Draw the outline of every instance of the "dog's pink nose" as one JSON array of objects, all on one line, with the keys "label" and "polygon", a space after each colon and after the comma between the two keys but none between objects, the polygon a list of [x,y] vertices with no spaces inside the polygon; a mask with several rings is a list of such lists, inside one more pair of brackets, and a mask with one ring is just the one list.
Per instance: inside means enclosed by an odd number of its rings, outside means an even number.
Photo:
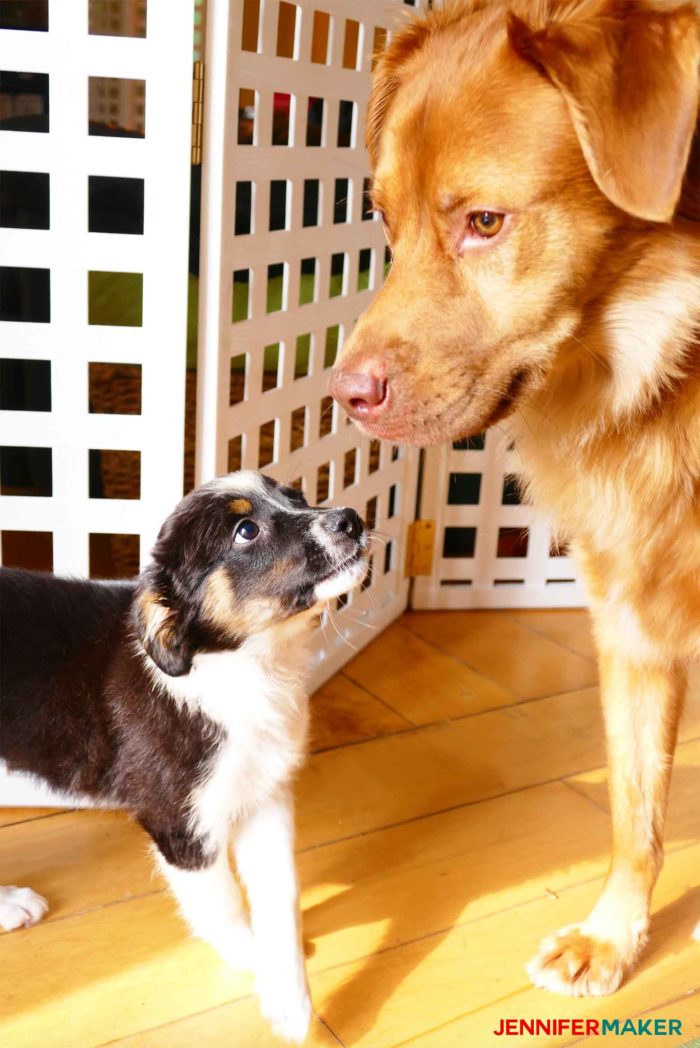
[{"label": "dog's pink nose", "polygon": [[387,391],[387,381],[367,372],[348,372],[336,367],[332,372],[330,384],[331,395],[341,404],[350,417],[357,420],[373,418],[380,414],[386,401]]}]

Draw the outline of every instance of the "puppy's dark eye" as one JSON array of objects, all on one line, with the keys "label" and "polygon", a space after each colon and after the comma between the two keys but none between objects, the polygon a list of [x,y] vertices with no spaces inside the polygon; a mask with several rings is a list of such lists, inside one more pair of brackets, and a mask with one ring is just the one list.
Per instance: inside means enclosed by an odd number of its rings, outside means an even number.
[{"label": "puppy's dark eye", "polygon": [[234,535],[234,542],[238,544],[245,544],[249,543],[255,539],[259,533],[259,527],[253,520],[245,519],[239,522]]}]

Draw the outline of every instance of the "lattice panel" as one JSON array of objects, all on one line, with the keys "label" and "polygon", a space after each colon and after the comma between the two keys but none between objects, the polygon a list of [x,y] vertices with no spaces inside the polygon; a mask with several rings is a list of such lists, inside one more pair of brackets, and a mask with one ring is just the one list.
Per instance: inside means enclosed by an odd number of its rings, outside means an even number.
[{"label": "lattice panel", "polygon": [[334,670],[360,646],[391,620],[407,603],[407,584],[403,577],[404,541],[415,503],[416,454],[366,441],[327,396],[328,377],[338,349],[385,276],[385,244],[382,230],[364,201],[369,167],[362,136],[373,49],[383,44],[404,8],[401,3],[370,0],[285,3],[278,0],[209,0],[207,22],[200,328],[200,377],[198,421],[198,479],[237,467],[260,469],[303,488],[310,502],[352,505],[382,533],[365,591],[354,594],[327,627],[318,679]]},{"label": "lattice panel", "polygon": [[5,563],[30,565],[78,575],[130,575],[139,569],[163,520],[182,493],[189,206],[193,1],[183,0],[52,0],[47,4],[3,4],[3,25],[18,24],[0,31],[3,64],[0,121],[1,186],[0,286],[0,522]]},{"label": "lattice panel", "polygon": [[530,506],[522,505],[515,480],[519,467],[518,458],[503,430],[497,427],[478,437],[471,438],[449,448],[431,448],[426,452],[421,495],[421,517],[436,520],[435,556],[432,576],[415,579],[411,606],[422,609],[580,606],[586,603],[582,586],[576,579],[575,567],[564,550],[555,547],[548,522],[536,516]]}]

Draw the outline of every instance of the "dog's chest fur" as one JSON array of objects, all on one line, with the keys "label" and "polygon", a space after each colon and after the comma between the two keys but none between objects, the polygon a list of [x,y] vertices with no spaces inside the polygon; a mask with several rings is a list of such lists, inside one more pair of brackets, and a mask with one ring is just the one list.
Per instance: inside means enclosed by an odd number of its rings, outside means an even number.
[{"label": "dog's chest fur", "polygon": [[278,787],[288,782],[303,760],[307,732],[308,702],[304,688],[308,659],[304,631],[279,628],[252,637],[237,651],[196,655],[190,674],[181,678],[168,678],[156,671],[159,683],[181,709],[200,714],[210,721],[218,742],[190,796],[190,830],[213,847],[226,836],[231,821],[253,810]]}]

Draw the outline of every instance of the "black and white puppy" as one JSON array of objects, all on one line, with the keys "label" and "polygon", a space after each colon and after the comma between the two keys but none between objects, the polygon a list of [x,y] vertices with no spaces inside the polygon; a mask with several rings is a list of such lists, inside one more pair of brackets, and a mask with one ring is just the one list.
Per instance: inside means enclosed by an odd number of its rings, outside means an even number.
[{"label": "black and white puppy", "polygon": [[[10,769],[28,771],[63,793],[129,809],[154,840],[156,859],[194,933],[213,945],[231,965],[255,968],[262,1010],[278,1034],[296,1042],[305,1039],[311,1012],[302,945],[293,844],[292,776],[304,758],[307,722],[307,639],[324,603],[356,586],[365,575],[367,540],[363,523],[353,509],[311,509],[299,493],[256,473],[240,472],[217,479],[186,496],[163,525],[150,564],[134,582],[93,582],[9,569],[0,572],[2,721],[0,755]],[[0,888],[0,925],[8,929],[37,922],[48,908],[44,899],[27,888]],[[250,903],[250,921],[228,862],[229,842]]]}]

